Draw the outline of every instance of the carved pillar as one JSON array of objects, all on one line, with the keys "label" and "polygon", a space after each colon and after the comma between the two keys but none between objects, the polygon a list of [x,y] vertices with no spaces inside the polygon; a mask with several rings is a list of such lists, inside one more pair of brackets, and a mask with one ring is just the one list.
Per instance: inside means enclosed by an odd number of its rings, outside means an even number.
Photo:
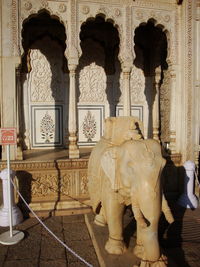
[{"label": "carved pillar", "polygon": [[200,150],[200,104],[199,106],[200,100],[200,0],[197,0],[196,5],[196,27],[195,40],[196,38],[195,51],[196,56],[195,59],[195,101],[194,105],[195,111],[195,145],[195,163],[198,167],[198,169],[200,168],[199,164],[200,164],[199,160]]},{"label": "carved pillar", "polygon": [[123,115],[126,116],[130,116],[131,114],[131,103],[130,86],[130,79],[131,67],[129,66],[124,66],[123,68],[122,66],[123,76],[123,91],[124,95],[123,102]]},{"label": "carved pillar", "polygon": [[76,72],[75,72],[77,65],[73,64],[68,64],[69,72],[70,85],[69,92],[69,127],[68,125],[69,131],[69,158],[79,158],[79,150],[77,144],[77,119],[76,121],[77,115],[76,96],[75,76]]},{"label": "carved pillar", "polygon": [[169,69],[171,80],[171,88],[170,105],[170,141],[169,148],[171,152],[171,154],[175,154],[176,152],[176,72],[175,65],[173,65],[169,63]]},{"label": "carved pillar", "polygon": [[159,137],[159,132],[160,122],[159,118],[160,118],[160,87],[159,89],[160,85],[161,73],[161,69],[162,68],[158,67],[155,72],[155,77],[154,86],[156,90],[155,98],[153,106],[153,139],[157,140],[161,139]]},{"label": "carved pillar", "polygon": [[21,99],[22,101],[21,86],[21,70],[19,66],[17,69],[16,67],[16,119],[17,137],[17,159],[19,160],[23,160],[22,143],[22,136],[20,130],[21,132],[22,115],[21,117],[22,107]]}]

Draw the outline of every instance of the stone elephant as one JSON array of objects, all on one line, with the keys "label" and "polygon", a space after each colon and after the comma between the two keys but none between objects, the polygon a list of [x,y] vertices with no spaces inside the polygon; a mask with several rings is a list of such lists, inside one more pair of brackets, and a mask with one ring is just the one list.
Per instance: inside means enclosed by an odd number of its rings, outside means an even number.
[{"label": "stone elephant", "polygon": [[[165,164],[165,160],[162,156],[161,151],[161,147],[158,141],[152,139],[142,140],[137,133],[135,141],[133,136],[120,141],[117,145],[112,142],[112,138],[108,138],[102,137],[93,150],[90,157],[88,165],[88,187],[93,209],[96,214],[95,223],[102,226],[108,224],[109,236],[105,248],[109,254],[121,254],[126,250],[123,238],[123,225],[122,225],[124,209],[126,205],[132,205],[132,209],[137,223],[137,240],[135,250],[135,254],[146,262],[161,263],[161,254],[158,239],[158,224],[161,213],[163,211],[168,221],[173,223],[173,217],[162,192],[161,172]],[[136,127],[130,130],[135,134]],[[166,266],[163,261],[163,265],[157,266]]]}]

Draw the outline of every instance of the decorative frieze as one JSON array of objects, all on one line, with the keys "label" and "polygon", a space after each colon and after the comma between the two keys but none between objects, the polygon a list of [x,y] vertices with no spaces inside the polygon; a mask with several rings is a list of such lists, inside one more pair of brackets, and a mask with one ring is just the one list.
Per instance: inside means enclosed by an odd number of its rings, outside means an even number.
[{"label": "decorative frieze", "polygon": [[169,142],[170,140],[170,104],[171,88],[170,83],[171,85],[171,76],[169,71],[167,70],[165,71],[164,72],[164,77],[160,90],[160,113],[161,131],[161,140],[164,144],[164,142]]},{"label": "decorative frieze", "polygon": [[186,158],[187,160],[191,160],[193,157],[193,152],[192,131],[192,107],[193,103],[192,88],[192,78],[193,74],[192,70],[193,56],[193,42],[192,25],[193,21],[192,19],[193,11],[193,7],[194,1],[190,0],[188,0],[187,9],[187,19],[186,44],[186,51],[185,58],[186,62],[185,66],[186,82],[187,102],[187,121],[186,125],[187,131],[187,138],[186,153],[187,151]]},{"label": "decorative frieze", "polygon": [[[56,169],[68,170],[75,169],[86,169],[87,167],[88,160],[87,159],[71,160],[67,159],[69,160],[57,160],[56,162],[52,161],[39,162],[27,161],[16,161],[12,163],[11,164],[11,169],[18,171],[27,170],[25,171],[31,172],[35,170],[40,170],[41,172],[44,171]],[[7,165],[6,166],[6,162],[2,161],[0,164],[0,170],[5,169]]]},{"label": "decorative frieze", "polygon": [[59,174],[55,171],[51,172],[39,172],[41,173],[33,172],[32,175],[31,191],[31,195],[32,203],[42,198],[44,202],[46,198],[47,199],[54,199],[58,197],[61,199],[65,199],[68,197],[78,197],[83,196],[88,197],[87,178],[87,170],[83,171],[76,171],[72,170],[70,171],[66,170],[66,171],[61,170]]}]

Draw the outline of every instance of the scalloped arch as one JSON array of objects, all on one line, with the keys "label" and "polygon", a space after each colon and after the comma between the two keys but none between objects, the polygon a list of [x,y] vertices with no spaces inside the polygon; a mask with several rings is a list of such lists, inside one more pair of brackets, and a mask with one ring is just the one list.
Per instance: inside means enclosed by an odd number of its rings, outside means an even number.
[{"label": "scalloped arch", "polygon": [[[161,22],[157,21],[159,20],[154,18],[155,17],[151,17],[146,20],[139,23],[138,26],[135,27],[134,31],[134,35],[135,37],[135,31],[138,27],[146,25],[148,22],[152,22],[154,25],[156,27],[161,29],[163,33],[165,33],[167,40],[167,56],[166,61],[173,62],[172,56],[173,58],[172,52],[173,46],[172,44],[174,41],[172,37],[172,30],[170,29]],[[134,39],[134,37],[132,38]]]},{"label": "scalloped arch", "polygon": [[[100,12],[102,13],[98,13],[94,16],[92,15],[88,15],[88,17],[84,20],[86,21],[79,21],[78,36],[80,36],[81,31],[81,27],[89,21],[95,21],[96,18],[99,17],[103,18],[105,22],[111,23],[113,26],[113,27],[117,29],[119,38],[119,50],[118,57],[120,60],[120,55],[122,39],[122,27],[118,24],[116,23],[114,18],[112,16],[108,16],[107,14]],[[82,54],[82,50],[79,41],[78,43],[78,48],[79,58]],[[80,37],[79,40],[80,41]]]},{"label": "scalloped arch", "polygon": [[[36,10],[30,10],[26,11],[26,18],[23,19],[21,23],[21,33],[22,33],[23,33],[24,25],[29,22],[32,18],[37,18],[39,14],[45,13],[49,15],[51,19],[59,21],[61,25],[62,24],[64,26],[65,30],[66,39],[65,44],[67,47],[67,42],[66,44],[68,34],[67,31],[66,23],[64,21],[58,14],[55,14],[48,6],[44,8],[39,8]],[[23,39],[22,34],[21,34],[21,40],[20,44],[21,56],[25,53],[24,48],[22,44]]]},{"label": "scalloped arch", "polygon": [[[67,37],[66,32],[66,28],[65,26],[56,15],[52,15],[45,9],[40,9],[36,14],[35,12],[29,16],[24,20],[23,21],[21,35],[22,39],[21,40],[22,51],[21,55],[22,59],[22,69],[24,69],[24,71],[29,71],[29,67],[28,70],[26,66],[29,58],[28,54],[29,49],[34,42],[39,38],[43,37],[44,35],[48,35],[53,39],[58,41],[63,48],[63,53],[66,49],[66,43]],[[33,30],[31,35],[30,33],[29,35],[29,30]],[[37,28],[37,30],[34,30],[35,24]],[[56,30],[54,29],[56,26]]]}]

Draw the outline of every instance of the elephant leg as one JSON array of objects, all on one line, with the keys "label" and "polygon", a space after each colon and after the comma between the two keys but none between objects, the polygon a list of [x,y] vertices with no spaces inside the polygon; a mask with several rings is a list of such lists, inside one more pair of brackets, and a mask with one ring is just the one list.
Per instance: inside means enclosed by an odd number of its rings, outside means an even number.
[{"label": "elephant leg", "polygon": [[144,255],[143,259],[148,261],[151,262],[156,262],[160,259],[161,255],[160,248],[158,240],[158,223],[156,219],[156,222],[150,222],[150,224],[147,228],[143,228],[141,231],[141,235],[140,235],[142,243],[144,247]]},{"label": "elephant leg", "polygon": [[95,216],[94,224],[95,223],[97,225],[102,226],[106,226],[107,222],[105,214],[104,207],[102,206],[100,210],[100,213]]},{"label": "elephant leg", "polygon": [[109,254],[115,254],[119,255],[124,253],[126,249],[125,242],[124,244],[123,237],[123,222],[122,224],[123,219],[124,209],[124,205],[119,203],[118,204],[117,193],[114,193],[108,197],[104,199],[103,203],[102,203],[104,207],[108,226],[109,234],[109,238],[107,242],[106,243],[105,248]]},{"label": "elephant leg", "polygon": [[138,258],[142,258],[144,255],[144,247],[142,243],[142,242],[141,234],[142,228],[138,222],[137,224],[137,231],[136,244],[134,248],[134,253]]}]

